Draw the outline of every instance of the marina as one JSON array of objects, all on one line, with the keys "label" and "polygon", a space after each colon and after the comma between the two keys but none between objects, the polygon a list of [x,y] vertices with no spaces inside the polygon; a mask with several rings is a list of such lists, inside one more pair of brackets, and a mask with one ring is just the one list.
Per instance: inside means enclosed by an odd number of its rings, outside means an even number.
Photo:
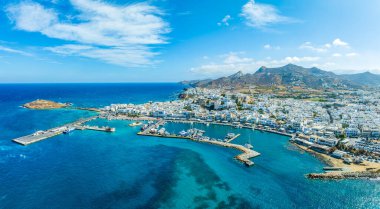
[{"label": "marina", "polygon": [[248,166],[255,165],[250,159],[256,157],[261,154],[253,150],[248,147],[242,145],[229,143],[241,135],[239,134],[233,134],[228,140],[216,139],[211,139],[208,137],[203,136],[204,131],[197,129],[191,129],[187,131],[182,131],[178,134],[168,134],[165,130],[161,131],[163,128],[159,130],[159,126],[161,126],[166,122],[163,120],[161,120],[156,123],[152,123],[144,129],[136,134],[138,135],[159,137],[174,138],[191,140],[197,142],[206,143],[221,146],[238,150],[244,153],[234,156],[237,160]]}]

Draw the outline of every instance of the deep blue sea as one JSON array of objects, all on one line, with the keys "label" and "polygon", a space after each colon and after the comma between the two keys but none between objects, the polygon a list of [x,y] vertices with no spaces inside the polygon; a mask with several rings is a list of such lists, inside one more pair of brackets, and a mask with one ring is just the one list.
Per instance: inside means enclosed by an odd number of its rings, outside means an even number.
[{"label": "deep blue sea", "polygon": [[[184,86],[177,84],[164,83],[158,84],[130,84],[0,84],[0,208],[9,209],[17,208],[21,209],[118,208],[251,208],[380,208],[380,182],[368,180],[352,180],[330,181],[309,180],[303,176],[307,173],[321,171],[325,165],[311,155],[300,151],[288,143],[287,137],[245,129],[238,129],[222,126],[193,124],[194,126],[206,130],[206,135],[213,137],[223,137],[229,132],[242,134],[234,142],[243,144],[249,141],[262,156],[253,159],[255,166],[247,168],[232,158],[240,152],[220,147],[177,139],[136,136],[139,127],[128,127],[129,121],[113,121],[97,120],[90,123],[115,127],[117,132],[111,133],[88,131],[75,131],[67,135],[61,135],[24,147],[12,142],[11,139],[42,129],[54,127],[95,113],[76,110],[30,110],[19,107],[25,103],[39,98],[63,102],[72,102],[75,106],[100,107],[114,103],[141,103],[151,101],[166,101],[175,99]],[[169,123],[164,126],[171,132],[177,132],[189,128],[190,124]]]}]

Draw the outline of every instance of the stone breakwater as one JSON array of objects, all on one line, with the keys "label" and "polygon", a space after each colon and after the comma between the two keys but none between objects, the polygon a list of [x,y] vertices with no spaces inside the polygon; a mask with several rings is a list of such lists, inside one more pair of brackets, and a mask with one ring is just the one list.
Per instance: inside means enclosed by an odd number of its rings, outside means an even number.
[{"label": "stone breakwater", "polygon": [[372,171],[352,172],[339,172],[319,173],[313,173],[307,174],[307,178],[312,179],[324,179],[328,180],[347,179],[373,179],[380,178],[380,170],[375,170],[377,171]]}]

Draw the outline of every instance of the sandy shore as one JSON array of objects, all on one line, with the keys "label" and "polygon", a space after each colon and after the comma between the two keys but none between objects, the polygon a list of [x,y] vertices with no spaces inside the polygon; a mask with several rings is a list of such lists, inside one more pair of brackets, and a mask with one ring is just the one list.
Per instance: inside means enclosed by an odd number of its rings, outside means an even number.
[{"label": "sandy shore", "polygon": [[308,148],[294,143],[291,143],[300,149],[310,153],[316,157],[330,166],[335,167],[339,167],[343,168],[343,171],[337,171],[333,173],[350,172],[362,172],[370,170],[380,170],[380,164],[372,162],[366,161],[360,164],[353,164],[355,163],[347,164],[342,161],[344,160],[334,158],[330,156],[325,154],[319,153]]}]

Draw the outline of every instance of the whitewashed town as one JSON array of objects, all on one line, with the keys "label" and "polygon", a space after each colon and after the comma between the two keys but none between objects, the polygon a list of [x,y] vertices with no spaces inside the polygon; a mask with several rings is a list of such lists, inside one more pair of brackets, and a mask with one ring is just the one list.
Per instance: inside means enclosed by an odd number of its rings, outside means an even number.
[{"label": "whitewashed town", "polygon": [[[205,123],[214,123],[234,126],[238,128],[252,128],[264,131],[274,132],[291,136],[291,141],[305,148],[340,160],[346,164],[360,164],[364,161],[376,164],[380,163],[380,108],[379,104],[380,94],[372,91],[359,90],[349,91],[335,91],[335,98],[330,98],[324,101],[317,101],[289,98],[278,98],[272,94],[263,94],[255,95],[247,93],[237,93],[225,90],[201,88],[189,88],[180,95],[181,99],[167,102],[151,102],[143,104],[113,104],[103,108],[109,118],[138,117],[148,117],[161,118],[167,120],[189,121]],[[163,131],[163,135],[168,134]]]}]

